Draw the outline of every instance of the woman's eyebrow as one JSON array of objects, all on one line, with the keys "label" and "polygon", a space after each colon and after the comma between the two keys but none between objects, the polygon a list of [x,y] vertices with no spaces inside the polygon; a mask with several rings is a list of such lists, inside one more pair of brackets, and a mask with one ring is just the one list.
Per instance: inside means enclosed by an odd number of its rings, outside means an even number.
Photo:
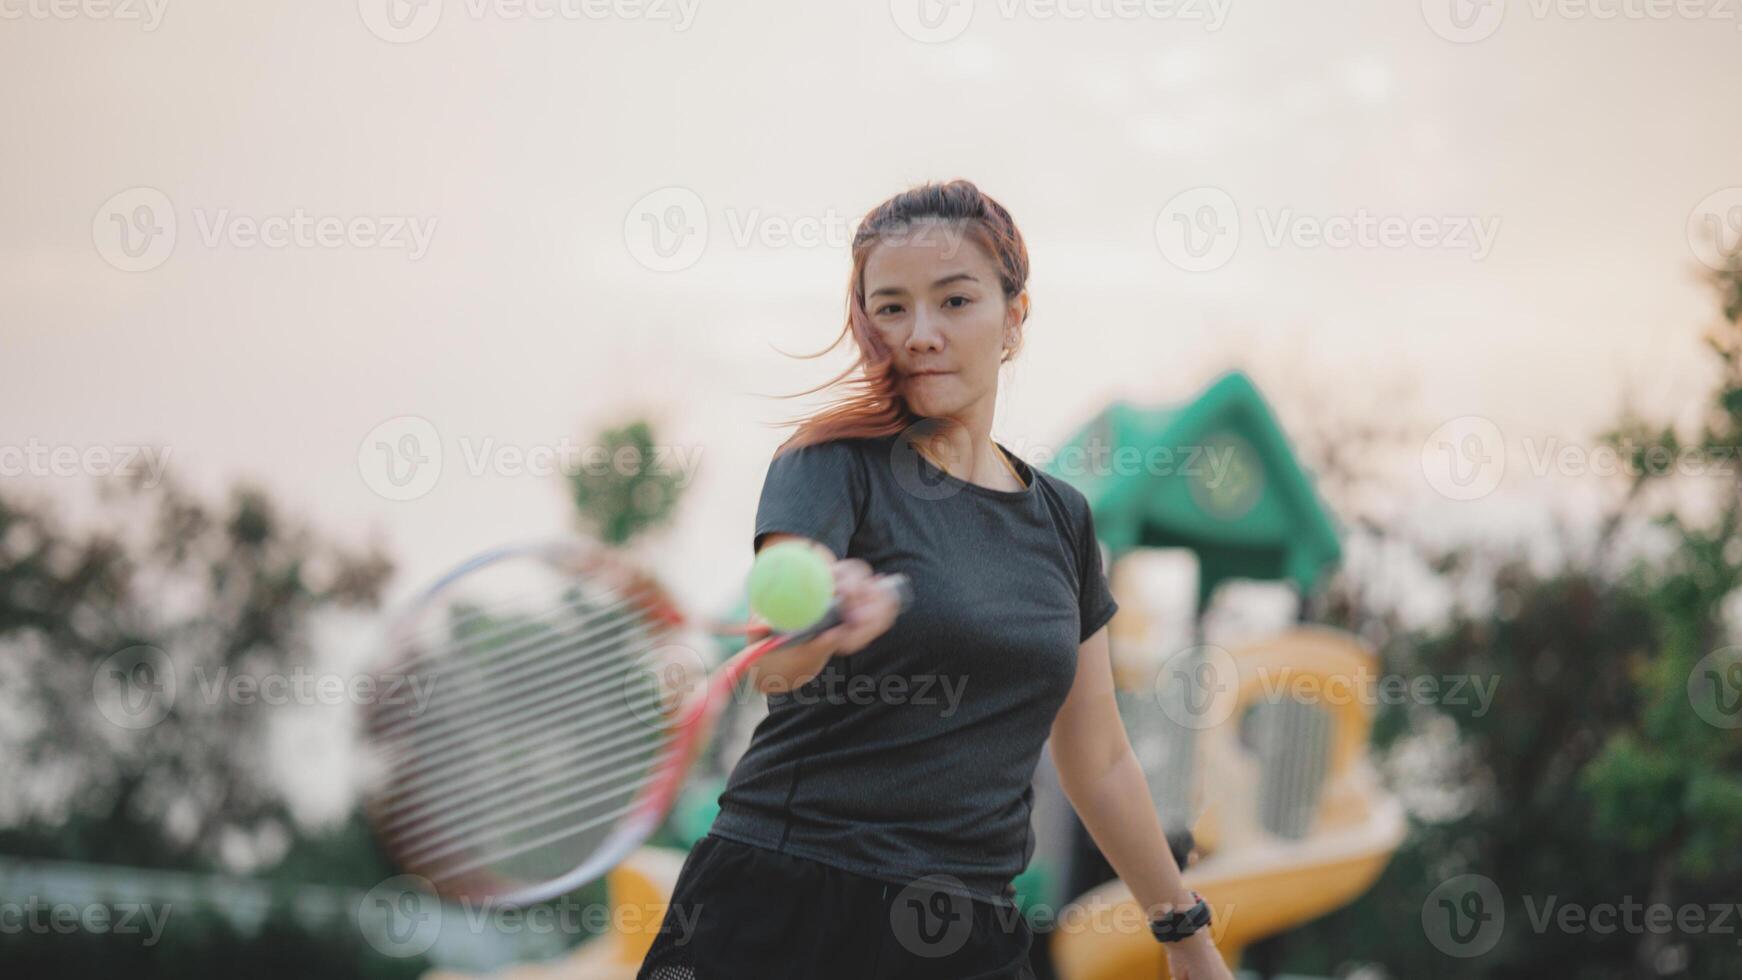
[{"label": "woman's eyebrow", "polygon": [[[976,276],[969,272],[960,272],[942,278],[934,282],[930,288],[936,289],[960,280],[978,281]],[[884,295],[899,295],[906,291],[900,287],[882,287],[869,294],[868,298],[874,298]]]}]

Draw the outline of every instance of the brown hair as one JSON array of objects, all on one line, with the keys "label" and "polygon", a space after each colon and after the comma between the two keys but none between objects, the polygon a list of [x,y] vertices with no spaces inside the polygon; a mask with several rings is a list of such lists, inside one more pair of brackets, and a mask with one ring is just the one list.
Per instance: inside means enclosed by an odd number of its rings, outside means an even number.
[{"label": "brown hair", "polygon": [[[927,183],[899,193],[870,210],[858,224],[851,247],[851,267],[845,327],[829,346],[811,355],[793,355],[808,360],[830,352],[849,336],[857,346],[858,358],[844,372],[812,388],[783,397],[799,397],[837,384],[850,391],[831,406],[808,417],[787,420],[780,425],[799,424],[797,429],[776,451],[776,456],[797,447],[836,440],[899,433],[923,418],[908,407],[891,356],[873,329],[866,306],[863,276],[868,257],[875,246],[891,239],[937,233],[913,230],[914,223],[930,219],[940,222],[944,233],[959,235],[983,248],[995,264],[1006,301],[1023,292],[1029,273],[1029,257],[1022,237],[1006,209],[968,180],[957,180]],[[1020,338],[1003,360],[1010,361],[1020,347]],[[1021,319],[1025,324],[1029,311],[1025,302]]]}]

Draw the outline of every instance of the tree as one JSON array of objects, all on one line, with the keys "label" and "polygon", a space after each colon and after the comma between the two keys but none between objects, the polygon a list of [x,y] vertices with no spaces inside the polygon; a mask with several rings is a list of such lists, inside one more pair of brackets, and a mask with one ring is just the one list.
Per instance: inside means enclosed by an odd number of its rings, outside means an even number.
[{"label": "tree", "polygon": [[351,549],[330,543],[285,516],[261,488],[239,485],[222,508],[210,507],[167,479],[154,485],[135,477],[102,485],[100,515],[79,531],[65,526],[51,505],[14,494],[0,496],[0,677],[6,677],[6,701],[17,722],[1,733],[9,812],[0,815],[0,847],[11,853],[157,867],[218,866],[242,853],[271,861],[295,835],[285,803],[265,764],[265,732],[257,705],[210,693],[233,678],[284,674],[311,663],[310,623],[324,611],[373,609],[392,566],[378,549]]},{"label": "tree", "polygon": [[[1721,711],[1742,711],[1742,675],[1722,613],[1742,582],[1742,540],[1737,485],[1723,483],[1712,520],[1696,525],[1646,490],[1678,478],[1678,462],[1691,457],[1718,465],[1742,446],[1742,265],[1713,276],[1725,321],[1707,340],[1722,361],[1721,380],[1697,437],[1680,440],[1674,427],[1627,411],[1598,439],[1629,463],[1612,510],[1588,539],[1561,530],[1558,566],[1538,570],[1518,546],[1462,546],[1439,550],[1405,542],[1457,595],[1476,596],[1433,629],[1410,631],[1346,574],[1319,600],[1314,617],[1377,639],[1386,673],[1471,675],[1499,680],[1487,713],[1449,704],[1382,706],[1375,727],[1376,746],[1395,786],[1414,803],[1411,836],[1372,890],[1356,904],[1281,938],[1287,969],[1323,973],[1365,960],[1393,976],[1489,977],[1681,975],[1712,978],[1742,975],[1742,951],[1710,912],[1742,892],[1742,733]],[[1424,925],[1435,886],[1465,873],[1489,880],[1504,907],[1505,927],[1492,947],[1467,957],[1450,955],[1428,940]],[[1699,909],[1712,928],[1657,930],[1640,926],[1601,929],[1582,917],[1604,907],[1624,916],[1627,904]],[[1621,552],[1622,530],[1644,527],[1658,534],[1658,548]],[[1577,908],[1581,917],[1561,921],[1554,909]]]}]

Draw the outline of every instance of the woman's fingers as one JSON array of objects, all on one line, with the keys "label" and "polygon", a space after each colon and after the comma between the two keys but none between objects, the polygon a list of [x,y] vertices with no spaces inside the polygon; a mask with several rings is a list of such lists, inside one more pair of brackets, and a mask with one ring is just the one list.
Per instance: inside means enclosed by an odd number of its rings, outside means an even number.
[{"label": "woman's fingers", "polygon": [[843,618],[839,643],[841,653],[851,653],[861,649],[889,629],[899,612],[899,603],[881,576],[872,576],[868,565],[855,559],[860,568],[844,570],[840,574],[842,583],[837,591]]}]

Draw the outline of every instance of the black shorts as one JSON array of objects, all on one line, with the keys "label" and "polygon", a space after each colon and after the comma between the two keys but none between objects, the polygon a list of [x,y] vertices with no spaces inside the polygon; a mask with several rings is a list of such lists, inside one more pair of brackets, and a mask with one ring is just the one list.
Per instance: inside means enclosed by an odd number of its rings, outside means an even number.
[{"label": "black shorts", "polygon": [[935,888],[937,879],[921,878],[905,886],[864,876],[809,859],[709,835],[698,841],[684,862],[659,930],[636,980],[1034,980],[1028,956],[1033,937],[1019,910]]}]

